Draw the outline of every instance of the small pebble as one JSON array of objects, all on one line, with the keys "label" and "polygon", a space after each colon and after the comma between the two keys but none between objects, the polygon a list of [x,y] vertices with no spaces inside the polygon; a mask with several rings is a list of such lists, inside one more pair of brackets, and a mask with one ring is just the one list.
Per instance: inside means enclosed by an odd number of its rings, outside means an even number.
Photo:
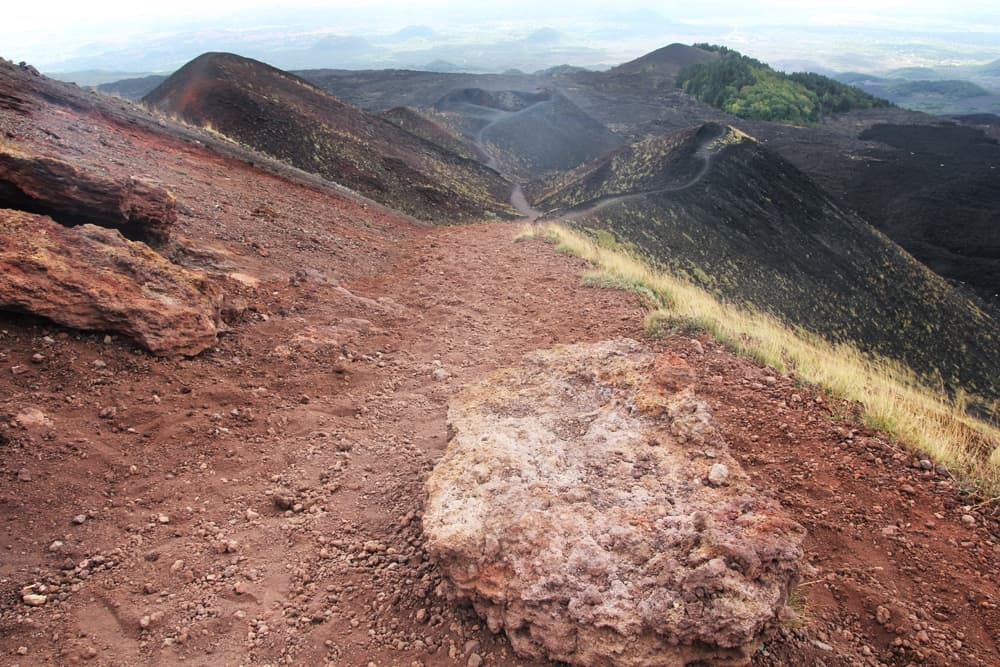
[{"label": "small pebble", "polygon": [[22,600],[27,606],[39,607],[45,605],[47,601],[47,596],[33,593],[27,593],[22,596]]},{"label": "small pebble", "polygon": [[890,621],[892,616],[890,611],[886,607],[882,606],[878,606],[876,612],[876,618],[877,622],[881,625],[886,625]]}]

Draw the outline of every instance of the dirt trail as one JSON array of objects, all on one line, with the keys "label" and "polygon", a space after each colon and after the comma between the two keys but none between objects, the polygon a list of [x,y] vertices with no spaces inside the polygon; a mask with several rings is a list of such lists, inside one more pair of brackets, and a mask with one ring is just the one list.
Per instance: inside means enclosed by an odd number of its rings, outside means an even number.
[{"label": "dirt trail", "polygon": [[700,182],[710,169],[714,155],[712,148],[718,137],[705,139],[695,152],[693,157],[701,162],[698,172],[688,179],[680,183],[654,189],[619,195],[609,195],[585,202],[569,209],[560,210],[550,214],[541,215],[538,211],[529,207],[532,214],[525,213],[511,198],[515,209],[534,220],[540,218],[549,222],[568,222],[585,217],[617,204],[644,199],[662,194],[682,191],[691,188]]},{"label": "dirt trail", "polygon": [[[152,359],[125,341],[69,331],[32,318],[0,313],[0,411],[6,423],[30,407],[44,412],[50,425],[0,428],[0,663],[13,665],[169,665],[467,665],[473,652],[488,666],[542,665],[512,656],[504,638],[491,635],[472,613],[438,596],[439,575],[426,556],[420,530],[424,479],[446,445],[445,405],[462,386],[538,347],[622,336],[642,337],[642,306],[629,294],[580,287],[584,264],[538,241],[513,243],[517,225],[495,224],[439,228],[420,227],[359,203],[292,185],[189,145],[59,110],[26,121],[0,118],[1,128],[34,147],[61,151],[77,162],[121,174],[141,174],[170,185],[185,208],[179,230],[191,246],[213,250],[211,263],[257,276],[262,284],[245,295],[248,311],[214,351],[191,360]],[[759,487],[776,495],[809,531],[807,551],[817,573],[800,588],[801,621],[770,640],[754,661],[759,665],[947,664],[996,665],[1000,631],[997,523],[982,510],[969,509],[946,474],[912,467],[912,457],[851,421],[851,408],[738,358],[708,339],[676,336],[653,343],[689,358],[728,441]],[[21,588],[32,583],[49,601],[39,608],[21,603]]]}]

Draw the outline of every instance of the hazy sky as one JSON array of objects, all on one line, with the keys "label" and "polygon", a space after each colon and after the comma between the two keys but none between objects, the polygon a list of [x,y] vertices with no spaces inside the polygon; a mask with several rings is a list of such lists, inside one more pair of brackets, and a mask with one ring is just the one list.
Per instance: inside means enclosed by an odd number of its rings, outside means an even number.
[{"label": "hazy sky", "polygon": [[0,27],[0,56],[45,65],[85,50],[90,44],[131,44],[149,37],[207,29],[230,30],[294,25],[308,28],[310,17],[319,17],[314,28],[340,34],[384,34],[415,23],[436,28],[523,31],[544,25],[560,29],[581,25],[581,21],[599,21],[613,13],[649,8],[666,18],[692,26],[709,26],[739,36],[759,26],[871,28],[906,30],[927,34],[954,31],[1000,34],[1000,0],[837,0],[803,8],[802,0],[771,0],[753,3],[742,0],[700,0],[696,2],[653,2],[649,0],[616,0],[610,3],[561,0],[479,3],[424,0],[417,2],[394,0],[337,0],[324,2],[297,0],[282,5],[269,0],[174,0],[157,4],[129,1],[62,2],[49,0],[6,2]]}]

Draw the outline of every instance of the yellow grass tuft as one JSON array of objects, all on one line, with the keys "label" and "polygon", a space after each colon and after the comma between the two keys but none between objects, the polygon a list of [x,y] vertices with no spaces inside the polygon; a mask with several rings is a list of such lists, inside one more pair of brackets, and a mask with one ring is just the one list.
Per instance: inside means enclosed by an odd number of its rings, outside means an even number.
[{"label": "yellow grass tuft", "polygon": [[650,308],[645,324],[647,332],[656,337],[671,329],[688,333],[706,331],[734,351],[819,386],[837,396],[860,403],[867,425],[896,437],[913,450],[925,454],[986,494],[996,495],[1000,490],[1000,429],[967,415],[964,395],[951,399],[923,383],[911,369],[895,361],[870,356],[851,345],[830,343],[819,336],[791,326],[765,313],[722,303],[711,294],[684,279],[653,268],[619,248],[604,248],[586,235],[556,223],[543,223],[523,229],[517,238],[539,237],[557,245],[558,249],[584,258],[600,270],[584,275],[586,285],[626,289],[640,293]]}]

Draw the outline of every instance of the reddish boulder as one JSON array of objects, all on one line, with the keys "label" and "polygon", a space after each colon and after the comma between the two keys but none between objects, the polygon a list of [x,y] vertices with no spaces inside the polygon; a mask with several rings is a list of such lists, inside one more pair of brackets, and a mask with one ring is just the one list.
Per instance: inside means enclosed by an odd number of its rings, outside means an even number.
[{"label": "reddish boulder", "polygon": [[116,181],[86,173],[69,164],[50,157],[30,155],[8,146],[0,146],[0,207],[18,209],[50,216],[62,225],[90,224],[119,229],[127,238],[157,246],[169,241],[170,229],[176,220],[176,205],[174,197],[169,191],[133,178]]},{"label": "reddish boulder", "polygon": [[428,497],[423,522],[429,551],[446,579],[445,591],[458,600],[469,601],[494,632],[504,631],[518,655],[590,667],[746,666],[766,634],[778,626],[802,571],[804,529],[754,487],[731,454],[707,406],[694,392],[695,373],[679,356],[654,354],[635,341],[621,339],[532,352],[518,365],[501,370],[462,391],[449,403],[449,446],[427,481]]},{"label": "reddish boulder", "polygon": [[61,324],[79,329],[112,331],[124,334],[155,354],[167,356],[197,354],[216,343],[220,297],[203,273],[190,271],[172,264],[143,244],[129,241],[116,231],[88,224],[70,228],[61,226],[48,217],[0,208],[0,308],[22,311],[46,317]]}]

